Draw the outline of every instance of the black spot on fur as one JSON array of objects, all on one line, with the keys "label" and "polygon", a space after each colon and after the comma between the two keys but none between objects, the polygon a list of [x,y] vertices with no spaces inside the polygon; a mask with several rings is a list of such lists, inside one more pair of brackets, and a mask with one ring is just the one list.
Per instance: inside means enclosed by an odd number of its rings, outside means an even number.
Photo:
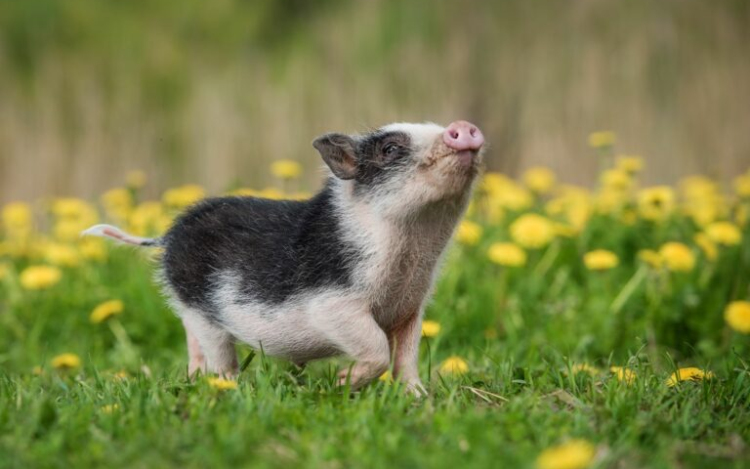
[{"label": "black spot on fur", "polygon": [[249,197],[228,197],[209,199],[194,206],[179,218],[164,238],[165,251],[162,262],[166,279],[181,301],[203,311],[213,319],[217,319],[216,306],[211,299],[222,273],[239,276],[241,293],[247,301],[258,301],[277,305],[296,293],[315,288],[337,286],[345,287],[351,284],[351,271],[359,252],[342,240],[341,228],[332,203],[332,189],[328,186],[309,201],[278,201]]},{"label": "black spot on fur", "polygon": [[387,177],[390,172],[405,168],[411,163],[413,152],[410,138],[406,133],[395,131],[388,132],[376,131],[362,138],[357,144],[357,175],[355,180],[358,186],[373,186]]}]

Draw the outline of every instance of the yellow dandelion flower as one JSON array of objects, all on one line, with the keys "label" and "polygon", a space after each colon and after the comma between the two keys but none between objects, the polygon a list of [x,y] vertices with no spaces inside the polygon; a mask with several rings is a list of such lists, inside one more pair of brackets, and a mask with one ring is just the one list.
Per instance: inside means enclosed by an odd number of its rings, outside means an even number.
[{"label": "yellow dandelion flower", "polygon": [[102,204],[107,208],[113,208],[117,209],[130,207],[133,203],[133,199],[130,191],[126,188],[118,187],[106,191],[101,197]]},{"label": "yellow dandelion flower", "polygon": [[64,267],[77,267],[80,263],[80,257],[78,251],[71,246],[66,244],[50,242],[46,244],[43,250],[45,260],[54,265]]},{"label": "yellow dandelion flower", "polygon": [[548,219],[542,216],[532,213],[528,213],[521,216],[512,223],[510,227],[510,233],[513,240],[522,247],[529,249],[536,249],[541,248],[549,244],[555,238],[555,228],[553,223]]},{"label": "yellow dandelion flower", "polygon": [[104,261],[107,257],[107,251],[106,244],[103,239],[89,236],[80,239],[78,243],[79,251],[82,257],[85,259],[97,261]]},{"label": "yellow dandelion flower", "polygon": [[733,183],[735,191],[741,198],[750,198],[750,170],[748,172],[739,176],[734,179]]},{"label": "yellow dandelion flower", "polygon": [[173,218],[165,214],[164,214],[157,219],[156,218],[154,225],[156,233],[160,234],[166,233],[173,223]]},{"label": "yellow dandelion flower", "polygon": [[706,379],[711,379],[714,377],[713,373],[705,371],[695,367],[689,367],[685,368],[680,368],[667,379],[666,383],[669,387],[673,387],[682,381],[700,381]]},{"label": "yellow dandelion flower", "polygon": [[522,248],[515,244],[504,242],[493,243],[490,247],[487,254],[490,261],[499,265],[513,267],[519,267],[525,265],[527,261],[527,254]]},{"label": "yellow dandelion flower", "polygon": [[103,414],[111,414],[118,410],[120,405],[116,404],[109,404],[101,407],[100,410]]},{"label": "yellow dandelion flower", "polygon": [[287,198],[290,200],[294,200],[303,201],[311,199],[313,195],[312,193],[303,191],[301,192],[288,193]]},{"label": "yellow dandelion flower", "polygon": [[586,363],[580,363],[578,364],[573,364],[570,369],[571,370],[571,374],[575,375],[581,373],[585,373],[593,376],[599,373],[600,371],[599,369]]},{"label": "yellow dandelion flower", "polygon": [[285,194],[277,188],[269,187],[258,192],[258,196],[264,198],[275,200],[285,199]]},{"label": "yellow dandelion flower", "polygon": [[522,177],[522,179],[526,186],[533,191],[540,194],[544,194],[550,192],[554,186],[556,181],[556,177],[553,171],[544,167],[534,167],[525,171]]},{"label": "yellow dandelion flower", "polygon": [[710,240],[718,244],[728,246],[740,244],[742,237],[742,232],[738,226],[730,222],[723,221],[712,223],[706,227],[706,234]]},{"label": "yellow dandelion flower", "polygon": [[[134,234],[140,236],[145,236],[159,233],[160,221],[165,216],[163,207],[160,203],[153,201],[148,201],[137,205],[130,214],[128,221],[128,229]],[[173,195],[169,197],[177,197]]]},{"label": "yellow dandelion flower", "polygon": [[695,263],[695,256],[689,247],[682,243],[676,242],[668,242],[663,245],[659,251],[660,256],[663,260],[665,265],[669,270],[677,272],[688,272],[693,270]]},{"label": "yellow dandelion flower", "polygon": [[121,314],[124,309],[124,303],[120,300],[110,300],[99,304],[93,310],[90,316],[90,321],[95,324],[105,321],[111,317]]},{"label": "yellow dandelion flower", "polygon": [[585,440],[579,439],[574,439],[562,444],[546,449],[537,457],[536,464],[536,469],[584,469],[590,466],[594,459],[596,451],[594,445]]},{"label": "yellow dandelion flower", "polygon": [[276,177],[287,180],[298,178],[302,172],[302,167],[298,162],[291,160],[281,160],[271,163],[271,173]]},{"label": "yellow dandelion flower", "polygon": [[616,161],[616,165],[617,169],[624,171],[628,173],[632,174],[640,172],[643,168],[644,164],[643,157],[636,155],[620,155]]},{"label": "yellow dandelion flower", "polygon": [[610,187],[604,186],[596,195],[594,202],[596,209],[598,213],[607,214],[617,212],[629,202],[629,197],[628,192]]},{"label": "yellow dandelion flower", "polygon": [[118,381],[125,380],[129,377],[129,375],[125,370],[121,370],[112,374],[113,378]]},{"label": "yellow dandelion flower", "polygon": [[704,176],[689,176],[681,180],[678,185],[681,193],[684,198],[689,201],[704,200],[712,197],[718,193],[718,186],[714,181]]},{"label": "yellow dandelion flower", "polygon": [[204,198],[206,194],[204,189],[201,186],[193,184],[190,184],[170,189],[164,192],[162,199],[165,205],[175,209],[181,209],[187,207]]},{"label": "yellow dandelion flower", "polygon": [[734,330],[743,334],[750,334],[750,302],[746,301],[735,301],[728,304],[724,312],[724,318],[728,325]]},{"label": "yellow dandelion flower", "polygon": [[568,201],[563,197],[557,197],[548,201],[545,205],[545,211],[547,215],[554,216],[559,215],[564,213],[566,206]]},{"label": "yellow dandelion flower", "polygon": [[600,181],[603,186],[607,188],[622,191],[629,189],[632,185],[633,181],[629,173],[623,170],[617,168],[615,169],[610,169],[603,172],[600,177]]},{"label": "yellow dandelion flower", "polygon": [[657,221],[662,220],[668,216],[673,212],[675,204],[675,195],[673,189],[667,186],[658,186],[647,188],[640,191],[638,195],[638,209],[641,216],[645,219],[653,221]]},{"label": "yellow dandelion flower", "polygon": [[697,233],[694,237],[694,241],[701,250],[707,260],[713,262],[718,258],[718,250],[716,245],[706,233]]},{"label": "yellow dandelion flower", "polygon": [[30,266],[26,268],[21,272],[20,279],[21,286],[28,290],[41,290],[49,288],[57,284],[62,279],[62,273],[59,268],[53,266],[40,265],[36,266]]},{"label": "yellow dandelion flower", "polygon": [[14,234],[25,235],[30,229],[33,222],[33,217],[31,208],[28,204],[21,202],[15,202],[4,205],[0,218],[4,228],[10,235]]},{"label": "yellow dandelion flower", "polygon": [[480,183],[480,187],[482,191],[492,194],[502,192],[503,188],[508,182],[508,178],[504,175],[499,173],[493,172],[488,172],[484,174]]},{"label": "yellow dandelion flower", "polygon": [[123,188],[115,188],[107,191],[101,197],[101,201],[109,217],[119,221],[122,220],[126,220],[133,207],[133,199],[130,190]]},{"label": "yellow dandelion flower", "polygon": [[258,191],[254,189],[250,188],[246,188],[242,188],[234,189],[228,193],[228,195],[242,197],[258,197],[259,195]]},{"label": "yellow dandelion flower", "polygon": [[482,227],[476,223],[464,219],[459,225],[456,231],[456,240],[461,244],[470,246],[475,245],[480,241],[482,234]]},{"label": "yellow dandelion flower", "polygon": [[451,356],[443,361],[440,366],[439,369],[440,372],[446,374],[453,374],[457,375],[464,374],[470,370],[466,361],[460,357],[456,356]]},{"label": "yellow dandelion flower", "polygon": [[147,183],[147,177],[145,172],[140,170],[131,170],[126,175],[126,184],[129,188],[138,189],[142,188]]},{"label": "yellow dandelion flower", "polygon": [[54,357],[51,362],[52,367],[56,369],[74,369],[80,367],[81,363],[80,358],[76,354],[70,353],[64,353]]},{"label": "yellow dandelion flower", "polygon": [[91,225],[86,225],[80,221],[75,219],[59,219],[54,223],[52,231],[54,238],[60,241],[68,243],[74,242],[80,238],[80,233]]},{"label": "yellow dandelion flower", "polygon": [[393,377],[391,372],[392,371],[388,370],[381,375],[380,375],[378,379],[383,382],[390,383],[393,381]]},{"label": "yellow dandelion flower", "polygon": [[440,333],[441,327],[440,323],[432,320],[424,320],[422,323],[422,337],[435,337]]},{"label": "yellow dandelion flower", "polygon": [[649,249],[645,249],[638,251],[638,258],[645,263],[651,267],[656,269],[661,268],[664,262],[662,257],[657,251]]},{"label": "yellow dandelion flower", "polygon": [[213,377],[207,379],[208,384],[212,387],[221,391],[237,389],[238,386],[236,381],[217,377]]},{"label": "yellow dandelion flower", "polygon": [[588,190],[574,186],[566,186],[562,188],[560,198],[560,211],[557,213],[548,212],[550,215],[563,214],[565,219],[572,228],[578,232],[584,228],[590,217],[594,208],[592,196]]},{"label": "yellow dandelion flower", "polygon": [[617,381],[623,382],[627,384],[632,384],[635,380],[636,376],[635,372],[625,367],[615,366],[611,366],[610,369],[611,373],[619,380]]},{"label": "yellow dandelion flower", "polygon": [[96,209],[92,204],[84,200],[76,198],[59,198],[54,201],[52,205],[52,211],[55,216],[59,218],[72,219],[77,220],[88,226],[94,224],[98,221],[98,217]]},{"label": "yellow dandelion flower", "polygon": [[41,376],[44,372],[43,368],[41,366],[37,365],[32,368],[32,374],[36,376]]},{"label": "yellow dandelion flower", "polygon": [[523,210],[532,206],[534,201],[533,195],[525,188],[506,176],[498,173],[487,173],[483,179],[481,187],[487,198],[488,205],[496,209],[507,209],[517,211]]},{"label": "yellow dandelion flower", "polygon": [[502,195],[496,196],[496,200],[500,203],[501,206],[511,210],[519,211],[527,209],[531,207],[533,203],[533,198],[530,192],[524,188],[514,183],[514,184],[507,187],[505,192]]},{"label": "yellow dandelion flower", "polygon": [[602,249],[587,252],[583,257],[585,267],[590,270],[600,271],[612,269],[619,264],[619,259],[617,255],[610,251]]},{"label": "yellow dandelion flower", "polygon": [[605,148],[613,146],[616,141],[616,134],[611,131],[598,131],[590,134],[588,138],[588,142],[590,147],[597,148]]}]

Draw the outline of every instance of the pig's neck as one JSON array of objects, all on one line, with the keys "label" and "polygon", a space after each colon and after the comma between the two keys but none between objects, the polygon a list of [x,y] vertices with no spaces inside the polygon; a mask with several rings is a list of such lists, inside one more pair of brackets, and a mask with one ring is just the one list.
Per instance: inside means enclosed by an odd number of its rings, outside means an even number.
[{"label": "pig's neck", "polygon": [[357,199],[348,193],[340,192],[336,202],[339,216],[346,240],[357,248],[361,255],[352,274],[355,287],[368,297],[377,321],[384,327],[394,326],[407,316],[418,313],[433,284],[439,262],[468,200],[468,195],[433,203],[416,212],[400,217],[385,215],[374,205]]}]

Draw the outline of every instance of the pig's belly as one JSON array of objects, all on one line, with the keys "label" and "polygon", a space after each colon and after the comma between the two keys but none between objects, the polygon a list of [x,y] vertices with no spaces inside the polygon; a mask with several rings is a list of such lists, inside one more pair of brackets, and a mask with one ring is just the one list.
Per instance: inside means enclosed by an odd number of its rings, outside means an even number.
[{"label": "pig's belly", "polygon": [[341,350],[327,337],[325,332],[330,320],[336,320],[331,316],[345,312],[337,310],[337,301],[329,301],[331,294],[316,294],[303,295],[278,304],[250,303],[246,302],[241,304],[236,303],[220,308],[219,317],[223,328],[233,335],[236,339],[264,352],[266,355],[286,358],[300,364],[315,359],[329,357],[340,354]]}]

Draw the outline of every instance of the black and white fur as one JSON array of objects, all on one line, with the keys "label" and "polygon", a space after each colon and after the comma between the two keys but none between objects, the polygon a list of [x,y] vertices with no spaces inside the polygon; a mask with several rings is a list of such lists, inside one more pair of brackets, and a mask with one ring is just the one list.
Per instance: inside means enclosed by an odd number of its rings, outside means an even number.
[{"label": "black and white fur", "polygon": [[240,340],[273,356],[285,357],[297,363],[343,354],[357,360],[349,378],[355,389],[387,371],[393,358],[394,373],[416,394],[422,391],[417,364],[423,310],[435,278],[438,263],[467,204],[482,157],[474,152],[468,163],[442,142],[443,127],[433,124],[398,124],[389,125],[365,135],[326,134],[313,142],[331,171],[324,188],[309,201],[276,201],[250,197],[223,197],[204,200],[182,214],[162,239],[152,240],[132,237],[111,226],[99,225],[84,232],[138,245],[158,245],[164,248],[161,267],[166,293],[186,328],[191,372],[201,370],[230,375],[238,371],[234,342]]}]

